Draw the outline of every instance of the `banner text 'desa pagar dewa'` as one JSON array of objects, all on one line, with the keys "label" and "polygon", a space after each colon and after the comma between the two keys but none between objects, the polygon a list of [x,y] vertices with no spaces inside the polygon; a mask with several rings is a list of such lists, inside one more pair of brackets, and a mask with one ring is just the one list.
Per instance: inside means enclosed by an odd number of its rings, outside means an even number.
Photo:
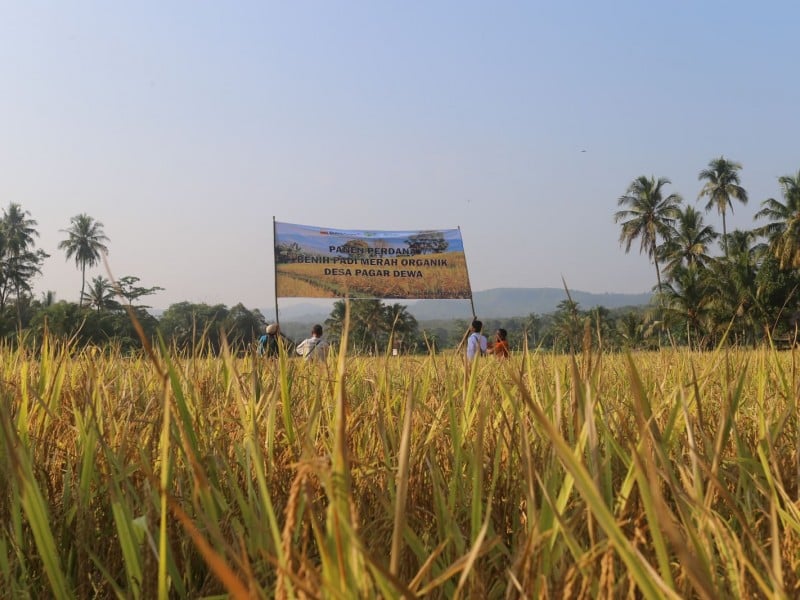
[{"label": "banner text 'desa pagar dewa'", "polygon": [[472,297],[460,229],[404,231],[382,231],[348,230],[284,223],[275,221],[275,269],[277,297],[333,298],[346,297],[359,298],[438,299],[465,299]]}]

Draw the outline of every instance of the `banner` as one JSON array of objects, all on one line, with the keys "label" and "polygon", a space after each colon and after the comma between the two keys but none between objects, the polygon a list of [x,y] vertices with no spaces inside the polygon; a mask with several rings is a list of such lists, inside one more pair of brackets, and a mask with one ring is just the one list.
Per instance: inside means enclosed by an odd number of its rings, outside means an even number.
[{"label": "banner", "polygon": [[443,299],[464,299],[472,297],[460,229],[405,231],[380,231],[344,230],[274,222],[276,297],[336,298],[348,296],[352,298]]}]

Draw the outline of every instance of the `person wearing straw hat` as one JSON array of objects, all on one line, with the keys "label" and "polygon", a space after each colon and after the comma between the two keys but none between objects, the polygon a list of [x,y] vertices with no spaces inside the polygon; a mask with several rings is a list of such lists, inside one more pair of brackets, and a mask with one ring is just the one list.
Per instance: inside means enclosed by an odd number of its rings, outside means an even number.
[{"label": "person wearing straw hat", "polygon": [[258,353],[260,356],[264,356],[268,358],[277,357],[279,352],[278,339],[280,331],[277,323],[273,323],[266,326],[266,333],[259,338]]}]

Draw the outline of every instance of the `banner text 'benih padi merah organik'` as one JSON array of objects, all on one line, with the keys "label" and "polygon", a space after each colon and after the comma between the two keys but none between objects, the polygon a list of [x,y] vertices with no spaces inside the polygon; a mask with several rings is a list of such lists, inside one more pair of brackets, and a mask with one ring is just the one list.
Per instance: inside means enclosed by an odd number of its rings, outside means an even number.
[{"label": "banner text 'benih padi merah organik'", "polygon": [[276,297],[335,298],[346,297],[355,298],[464,299],[472,297],[463,245],[459,229],[404,231],[383,231],[345,230],[284,223],[275,221],[274,226]]}]

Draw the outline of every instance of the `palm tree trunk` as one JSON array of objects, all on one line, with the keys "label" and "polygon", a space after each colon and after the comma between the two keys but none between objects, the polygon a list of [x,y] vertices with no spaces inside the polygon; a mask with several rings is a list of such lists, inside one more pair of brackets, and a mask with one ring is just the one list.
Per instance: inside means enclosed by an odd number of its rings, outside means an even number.
[{"label": "palm tree trunk", "polygon": [[723,248],[726,259],[728,258],[728,244],[726,224],[726,214],[724,210],[722,212],[723,238]]},{"label": "palm tree trunk", "polygon": [[663,307],[663,300],[661,294],[661,288],[662,284],[660,275],[660,271],[658,262],[657,249],[655,240],[654,238],[652,245],[652,253],[657,276],[657,292],[659,296],[659,304]]},{"label": "palm tree trunk", "polygon": [[16,308],[17,316],[18,330],[21,334],[22,329],[21,316],[21,310],[20,299],[19,286],[17,283],[16,288]]},{"label": "palm tree trunk", "polygon": [[659,349],[661,345],[661,340],[663,332],[666,330],[669,338],[669,331],[666,327],[664,321],[664,306],[663,295],[661,291],[661,286],[662,286],[659,266],[658,261],[657,249],[656,242],[654,237],[652,245],[653,258],[657,277],[657,292],[659,300],[659,306],[661,310],[659,317],[660,323],[660,332],[658,337]]},{"label": "palm tree trunk", "polygon": [[84,297],[85,281],[85,263],[82,263],[82,285],[79,300],[79,307],[82,307],[83,297]]}]

